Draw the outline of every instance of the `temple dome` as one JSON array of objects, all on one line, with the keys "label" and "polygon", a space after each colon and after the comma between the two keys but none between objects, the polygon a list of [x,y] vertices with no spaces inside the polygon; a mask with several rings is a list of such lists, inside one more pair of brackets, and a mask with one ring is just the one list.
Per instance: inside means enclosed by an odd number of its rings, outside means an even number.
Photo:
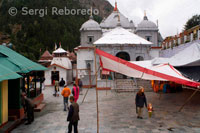
[{"label": "temple dome", "polygon": [[126,29],[134,29],[135,27],[134,23],[132,22],[134,21],[129,21],[128,18],[127,18],[122,14],[118,11],[117,4],[118,3],[115,3],[115,7],[112,13],[105,19],[100,23],[101,28],[108,29],[112,28],[113,30],[116,26],[117,28],[117,26],[120,20],[120,22],[121,26]]},{"label": "temple dome", "polygon": [[137,31],[140,30],[158,30],[158,29],[157,25],[153,22],[148,20],[147,16],[144,16],[144,17],[143,21],[138,24]]},{"label": "temple dome", "polygon": [[51,63],[51,65],[56,65],[60,67],[62,67],[66,69],[72,69],[72,65],[70,60],[68,59],[70,58],[64,57],[54,57]]},{"label": "temple dome", "polygon": [[122,27],[128,29],[134,28],[135,26],[133,22],[129,22],[128,18],[126,18],[123,14],[119,13],[121,12],[113,11],[107,18],[100,23],[100,26],[103,28],[113,28],[117,27],[117,25],[120,17],[120,22]]},{"label": "temple dome", "polygon": [[99,24],[94,20],[93,19],[91,16],[90,19],[83,24],[80,29],[80,31],[85,30],[101,30],[101,28]]}]

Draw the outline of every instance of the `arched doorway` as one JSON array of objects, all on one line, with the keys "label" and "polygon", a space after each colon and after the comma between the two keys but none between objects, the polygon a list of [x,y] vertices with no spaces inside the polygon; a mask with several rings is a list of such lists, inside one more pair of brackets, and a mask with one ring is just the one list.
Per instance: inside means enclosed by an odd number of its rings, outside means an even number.
[{"label": "arched doorway", "polygon": [[118,52],[116,55],[116,57],[118,57],[127,61],[130,61],[130,55],[126,52]]},{"label": "arched doorway", "polygon": [[[123,59],[127,61],[130,61],[130,55],[126,52],[118,52],[116,55],[116,57]],[[127,79],[127,76],[117,73],[115,73],[115,78],[118,79]]]},{"label": "arched doorway", "polygon": [[143,61],[145,59],[141,56],[137,56],[136,59],[136,61]]}]

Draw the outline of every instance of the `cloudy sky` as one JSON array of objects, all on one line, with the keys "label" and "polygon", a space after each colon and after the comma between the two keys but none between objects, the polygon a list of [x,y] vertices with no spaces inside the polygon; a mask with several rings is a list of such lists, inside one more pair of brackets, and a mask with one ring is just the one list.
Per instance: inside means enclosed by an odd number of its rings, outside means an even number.
[{"label": "cloudy sky", "polygon": [[[177,31],[180,32],[183,30],[184,25],[187,21],[191,17],[196,14],[200,14],[200,0],[116,0],[118,4],[118,7],[119,11],[131,20],[133,20],[136,26],[143,18],[145,9],[149,20],[153,21],[155,24],[158,19],[159,26],[159,29],[163,37],[164,37],[177,34]],[[108,0],[114,7],[115,0]]]}]

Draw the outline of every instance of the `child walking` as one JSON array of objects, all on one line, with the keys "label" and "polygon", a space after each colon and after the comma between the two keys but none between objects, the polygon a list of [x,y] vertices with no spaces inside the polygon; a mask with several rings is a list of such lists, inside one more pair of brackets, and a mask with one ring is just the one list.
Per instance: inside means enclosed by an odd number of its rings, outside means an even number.
[{"label": "child walking", "polygon": [[152,116],[153,108],[151,102],[150,104],[149,102],[148,106],[147,110],[148,108],[148,114],[150,119]]}]

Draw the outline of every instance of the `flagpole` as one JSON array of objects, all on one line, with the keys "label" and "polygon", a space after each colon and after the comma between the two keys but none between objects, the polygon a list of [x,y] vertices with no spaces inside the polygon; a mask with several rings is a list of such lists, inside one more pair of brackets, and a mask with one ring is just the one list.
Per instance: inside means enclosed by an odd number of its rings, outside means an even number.
[{"label": "flagpole", "polygon": [[96,54],[96,45],[94,48],[94,55],[95,65],[95,69],[96,83],[96,104],[97,118],[97,133],[99,133],[99,114],[98,101],[98,95],[97,82],[97,74],[98,76],[97,71],[97,67]]}]

